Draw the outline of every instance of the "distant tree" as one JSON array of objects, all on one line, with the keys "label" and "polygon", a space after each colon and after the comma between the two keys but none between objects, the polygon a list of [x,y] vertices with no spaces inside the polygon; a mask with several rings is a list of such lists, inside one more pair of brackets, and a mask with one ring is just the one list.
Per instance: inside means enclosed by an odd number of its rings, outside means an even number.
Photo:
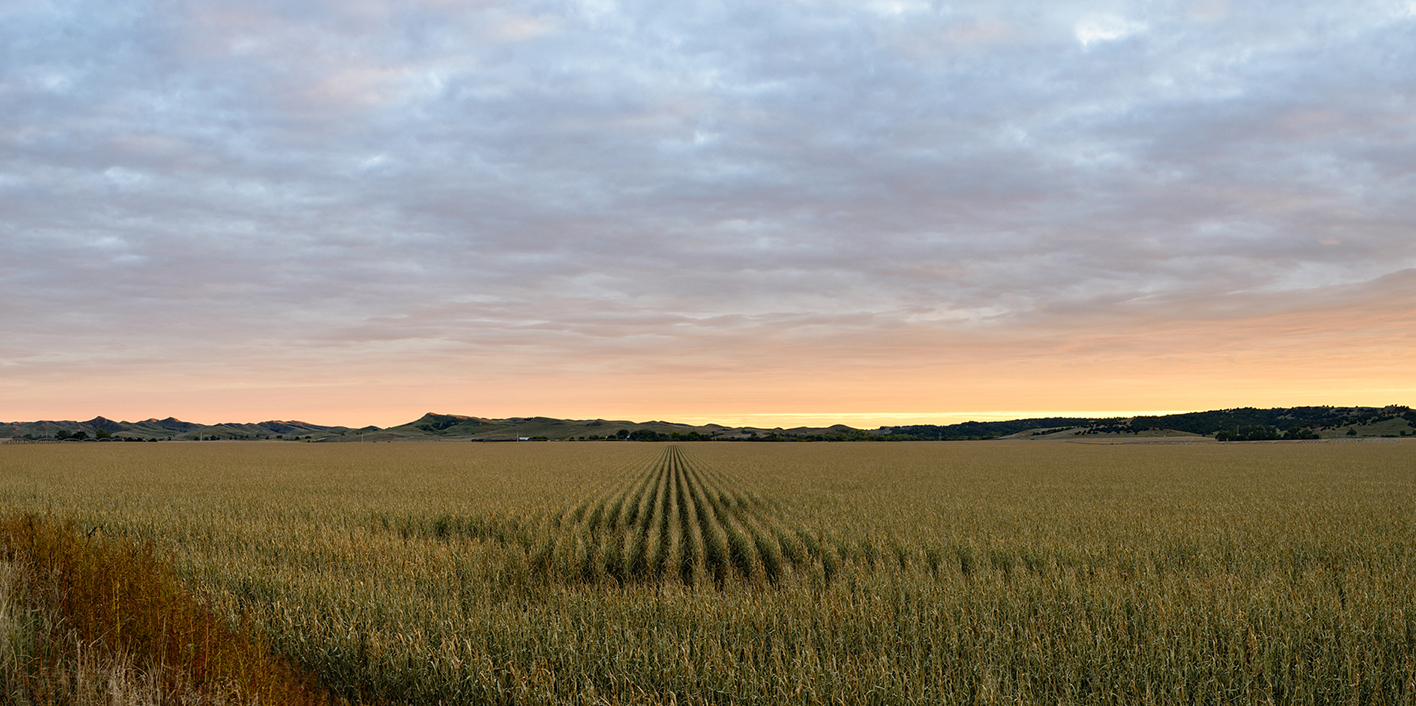
[{"label": "distant tree", "polygon": [[1348,436],[1353,436],[1353,437],[1357,436],[1357,433],[1355,428],[1349,428],[1346,434]]},{"label": "distant tree", "polygon": [[72,438],[80,440],[88,439],[87,433],[81,430],[72,434]]},{"label": "distant tree", "polygon": [[98,429],[95,433],[95,439],[109,439],[114,438],[112,434],[106,430],[102,429]]},{"label": "distant tree", "polygon": [[[1309,437],[1300,435],[1295,436],[1294,432],[1284,433],[1271,426],[1265,425],[1240,425],[1232,431],[1225,430],[1216,433],[1216,440],[1221,441],[1264,441],[1284,439],[1303,438]],[[1308,433],[1305,428],[1300,433]]]},{"label": "distant tree", "polygon": [[616,433],[616,437],[620,439],[627,439],[631,436],[629,430],[625,429],[621,429]]},{"label": "distant tree", "polygon": [[69,438],[73,435],[69,431],[64,429],[57,430],[54,435],[54,438],[60,440]]}]

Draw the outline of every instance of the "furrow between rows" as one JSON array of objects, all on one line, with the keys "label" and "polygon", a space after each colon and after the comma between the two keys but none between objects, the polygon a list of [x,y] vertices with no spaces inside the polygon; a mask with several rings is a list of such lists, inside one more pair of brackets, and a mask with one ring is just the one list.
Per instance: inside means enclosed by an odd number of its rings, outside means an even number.
[{"label": "furrow between rows", "polygon": [[[594,496],[565,511],[526,518],[487,520],[496,527],[464,530],[522,548],[532,569],[549,580],[560,579],[589,585],[608,581],[620,585],[676,582],[688,588],[710,583],[720,588],[737,580],[758,587],[778,584],[794,572],[830,580],[848,554],[870,566],[882,557],[869,541],[845,548],[825,537],[784,523],[775,511],[778,506],[742,489],[733,478],[702,464],[677,447],[667,447],[635,474],[599,488]],[[897,557],[903,567],[907,557]]]}]

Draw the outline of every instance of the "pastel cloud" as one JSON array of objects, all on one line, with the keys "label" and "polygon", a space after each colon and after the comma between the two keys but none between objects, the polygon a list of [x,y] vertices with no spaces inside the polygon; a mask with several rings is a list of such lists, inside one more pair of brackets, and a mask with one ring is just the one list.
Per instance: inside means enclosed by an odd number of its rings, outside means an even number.
[{"label": "pastel cloud", "polygon": [[1114,41],[1144,32],[1148,28],[1145,23],[1128,20],[1118,16],[1107,14],[1087,17],[1075,25],[1075,32],[1077,39],[1084,47],[1099,42]]},{"label": "pastel cloud", "polygon": [[11,7],[0,21],[0,407],[1,417],[234,413],[390,424],[423,407],[482,414],[743,414],[936,410],[1176,409],[1226,404],[1400,402],[1412,362],[1411,273],[1416,270],[1416,120],[1414,21],[1383,3],[1284,9],[1224,3],[933,6],[925,3],[642,4],[638,3],[274,2],[180,2],[167,13],[138,2]]}]

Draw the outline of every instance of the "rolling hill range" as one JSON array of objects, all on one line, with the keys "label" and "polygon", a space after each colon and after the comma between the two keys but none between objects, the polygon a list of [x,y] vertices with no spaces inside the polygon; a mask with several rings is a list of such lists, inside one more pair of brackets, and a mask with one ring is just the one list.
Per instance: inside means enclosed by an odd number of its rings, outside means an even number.
[{"label": "rolling hill range", "polygon": [[0,423],[0,439],[40,440],[70,438],[128,440],[294,440],[316,442],[563,440],[569,439],[805,441],[966,440],[1007,438],[1046,439],[1088,437],[1207,436],[1245,440],[1354,436],[1408,436],[1416,434],[1416,412],[1405,406],[1371,407],[1326,407],[1246,408],[1127,418],[1040,418],[938,425],[904,425],[865,430],[846,426],[781,428],[733,427],[714,424],[692,425],[665,421],[575,420],[540,417],[491,418],[430,412],[411,422],[387,428],[328,426],[299,421],[232,422],[207,425],[167,417],[128,422],[97,417],[87,421],[44,421]]}]

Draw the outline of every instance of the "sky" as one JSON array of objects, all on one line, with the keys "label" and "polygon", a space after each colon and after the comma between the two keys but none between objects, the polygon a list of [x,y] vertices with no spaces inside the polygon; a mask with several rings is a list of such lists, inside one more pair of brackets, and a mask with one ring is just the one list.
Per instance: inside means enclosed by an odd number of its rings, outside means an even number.
[{"label": "sky", "polygon": [[356,426],[401,424],[429,411],[490,417],[541,416],[791,425],[845,422],[859,426],[1074,414],[1094,416],[1255,406],[1416,404],[1416,0],[1329,2],[684,2],[383,0],[0,0],[0,420],[176,417],[205,423],[291,419]]}]

